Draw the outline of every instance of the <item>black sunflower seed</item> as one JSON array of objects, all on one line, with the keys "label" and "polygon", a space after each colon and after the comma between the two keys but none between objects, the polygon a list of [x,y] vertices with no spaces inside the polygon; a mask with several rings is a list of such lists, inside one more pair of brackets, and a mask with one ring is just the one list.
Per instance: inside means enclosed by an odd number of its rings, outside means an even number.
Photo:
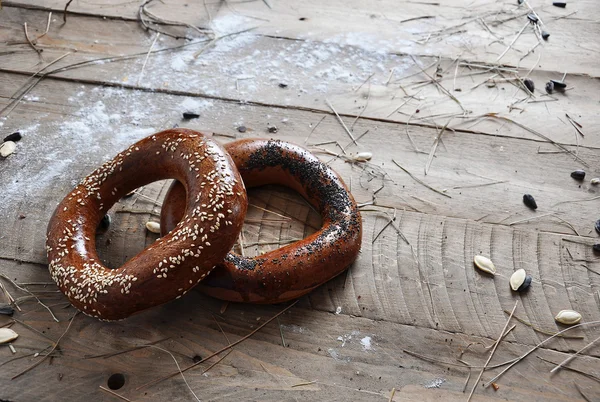
[{"label": "black sunflower seed", "polygon": [[537,204],[533,196],[529,194],[524,194],[523,197],[523,201],[526,206],[534,210],[537,209]]},{"label": "black sunflower seed", "polygon": [[553,6],[561,8],[565,8],[567,4],[566,2],[552,2]]},{"label": "black sunflower seed", "polygon": [[519,292],[526,291],[524,290],[528,289],[532,281],[532,277],[529,275],[527,275],[524,281],[517,290]]},{"label": "black sunflower seed", "polygon": [[191,112],[183,112],[183,118],[187,120],[192,119],[199,118],[200,116],[199,114]]},{"label": "black sunflower seed", "polygon": [[595,244],[593,245],[593,249],[595,252],[600,253],[600,243]]},{"label": "black sunflower seed", "polygon": [[268,129],[269,133],[276,133],[278,132],[278,128],[275,126],[269,126]]},{"label": "black sunflower seed", "polygon": [[554,86],[554,89],[559,90],[564,90],[567,86],[567,84],[562,81],[556,80],[550,80],[550,82],[552,82]]},{"label": "black sunflower seed", "polygon": [[0,314],[12,316],[14,313],[14,311],[13,307],[7,304],[4,304],[0,305]]},{"label": "black sunflower seed", "polygon": [[531,22],[535,24],[535,23],[539,22],[539,20],[537,16],[533,13],[531,13],[527,15],[527,17],[530,21]]},{"label": "black sunflower seed", "polygon": [[3,141],[6,142],[6,141],[10,141],[17,142],[22,139],[22,136],[20,132],[15,132],[5,137]]},{"label": "black sunflower seed", "polygon": [[288,84],[283,83],[279,83],[278,85],[280,88],[284,88],[288,87]]},{"label": "black sunflower seed", "polygon": [[244,126],[239,126],[238,128],[237,126],[237,131],[241,133],[242,133],[246,132],[247,128]]},{"label": "black sunflower seed", "polygon": [[548,94],[551,94],[554,90],[554,85],[552,81],[546,82],[545,89]]},{"label": "black sunflower seed", "polygon": [[579,169],[579,170],[574,171],[571,173],[571,177],[576,180],[581,181],[583,181],[586,175],[586,172],[583,170]]},{"label": "black sunflower seed", "polygon": [[595,224],[595,229],[599,235],[600,233],[600,219],[596,221]]},{"label": "black sunflower seed", "polygon": [[111,218],[107,213],[102,219],[99,224],[99,228],[103,230],[107,230],[109,227],[111,223]]},{"label": "black sunflower seed", "polygon": [[533,93],[535,88],[535,84],[534,83],[531,79],[527,78],[523,80],[523,83],[529,91]]},{"label": "black sunflower seed", "polygon": [[544,40],[548,40],[548,39],[550,35],[547,31],[543,31],[542,30],[541,35]]}]

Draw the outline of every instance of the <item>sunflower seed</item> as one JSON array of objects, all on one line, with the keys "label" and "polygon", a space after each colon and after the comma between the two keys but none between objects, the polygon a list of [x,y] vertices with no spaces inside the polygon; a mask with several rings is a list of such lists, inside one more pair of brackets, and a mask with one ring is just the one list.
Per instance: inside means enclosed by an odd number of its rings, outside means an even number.
[{"label": "sunflower seed", "polygon": [[595,224],[595,229],[599,235],[600,233],[600,219],[596,221]]},{"label": "sunflower seed", "polygon": [[584,170],[579,169],[579,170],[574,171],[571,173],[571,177],[576,180],[580,181],[584,180],[586,174]]},{"label": "sunflower seed", "polygon": [[193,112],[183,112],[183,119],[188,120],[197,118],[201,117],[199,116],[201,115]]},{"label": "sunflower seed", "polygon": [[548,39],[550,35],[547,31],[543,31],[542,30],[541,35],[544,40],[548,40]]},{"label": "sunflower seed", "polygon": [[534,82],[531,79],[527,78],[523,80],[523,83],[528,90],[532,93],[534,92],[535,86]]},{"label": "sunflower seed", "polygon": [[146,223],[146,226],[147,230],[153,233],[161,234],[160,233],[160,224],[156,222],[150,221]]},{"label": "sunflower seed", "polygon": [[476,267],[482,271],[490,274],[493,275],[496,273],[496,269],[492,261],[488,258],[480,255],[476,255],[474,258],[474,263]]},{"label": "sunflower seed", "polygon": [[513,273],[510,278],[509,282],[511,287],[513,291],[517,291],[524,283],[526,279],[527,275],[525,270],[523,269],[519,269]]},{"label": "sunflower seed", "polygon": [[0,156],[4,157],[5,158],[7,157],[15,151],[16,147],[16,146],[15,142],[11,141],[4,141],[0,146]]},{"label": "sunflower seed", "polygon": [[566,2],[552,2],[553,6],[561,8],[565,8],[567,4]]},{"label": "sunflower seed", "polygon": [[521,285],[517,290],[518,292],[522,292],[528,289],[531,284],[532,280],[532,277],[529,275],[528,274],[525,278],[524,282]]},{"label": "sunflower seed", "polygon": [[593,250],[596,252],[600,253],[600,243],[597,243],[593,245]]},{"label": "sunflower seed", "polygon": [[551,80],[549,81],[553,83],[555,89],[558,90],[562,90],[566,89],[567,85],[567,84],[562,81],[556,80]]},{"label": "sunflower seed", "polygon": [[600,184],[600,178],[594,178],[590,180],[590,182],[592,185],[596,185]]},{"label": "sunflower seed", "polygon": [[554,89],[554,85],[553,82],[550,81],[546,83],[545,88],[546,92],[549,94],[553,93]]},{"label": "sunflower seed", "polygon": [[372,157],[372,153],[370,152],[365,152],[360,152],[355,155],[353,159],[354,161],[358,162],[362,162],[370,160]]},{"label": "sunflower seed", "polygon": [[560,323],[567,325],[571,325],[576,324],[580,322],[582,318],[581,314],[573,310],[562,310],[556,315],[555,320]]},{"label": "sunflower seed", "polygon": [[9,328],[0,328],[0,344],[6,343],[12,341],[18,337],[18,335],[16,332]]},{"label": "sunflower seed", "polygon": [[17,131],[5,137],[3,141],[6,142],[6,141],[10,141],[17,142],[22,139],[22,137],[21,133]]},{"label": "sunflower seed", "polygon": [[532,13],[531,13],[527,15],[527,17],[530,21],[530,22],[535,24],[539,22],[539,20],[536,14]]},{"label": "sunflower seed", "polygon": [[2,304],[4,305],[0,305],[0,314],[12,316],[14,314],[14,310],[13,307],[7,304]]},{"label": "sunflower seed", "polygon": [[111,223],[111,218],[107,213],[102,219],[100,222],[99,227],[103,230],[107,230],[109,227]]},{"label": "sunflower seed", "polygon": [[537,209],[537,204],[533,196],[529,194],[524,194],[523,197],[523,201],[526,206],[534,210]]}]

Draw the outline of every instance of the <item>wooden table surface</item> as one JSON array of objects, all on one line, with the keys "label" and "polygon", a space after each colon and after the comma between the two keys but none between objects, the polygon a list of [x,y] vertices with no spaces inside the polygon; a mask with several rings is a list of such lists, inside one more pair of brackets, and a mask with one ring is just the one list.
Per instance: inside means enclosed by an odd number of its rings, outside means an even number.
[{"label": "wooden table surface", "polygon": [[[473,400],[571,401],[600,399],[600,345],[596,342],[554,375],[549,370],[599,337],[600,333],[600,255],[591,249],[599,240],[593,224],[599,219],[600,189],[589,180],[600,175],[600,6],[596,0],[571,1],[561,9],[548,0],[448,0],[444,1],[258,0],[70,1],[65,15],[66,0],[2,1],[0,13],[0,138],[19,130],[23,137],[14,153],[0,163],[0,304],[14,296],[20,309],[12,317],[0,315],[0,326],[10,325],[20,336],[11,346],[0,346],[0,401],[163,400],[269,400],[386,401],[466,400],[475,385]],[[225,303],[196,293],[122,321],[107,323],[76,313],[49,277],[44,244],[46,226],[57,203],[88,173],[136,140],[176,125],[206,132],[222,143],[245,137],[271,137],[305,145],[341,174],[361,207],[364,231],[362,254],[346,273],[323,285],[240,344],[180,375],[177,366],[184,368],[242,338],[287,307]],[[250,207],[243,232],[245,254],[257,255],[308,235],[320,226],[320,216],[295,192],[276,187],[250,190]],[[115,268],[157,239],[143,225],[158,218],[168,182],[155,182],[111,208],[112,226],[95,241],[105,264]],[[483,386],[512,361],[565,327],[553,320],[562,309],[579,310],[585,324],[546,342],[488,387]],[[527,293],[511,292],[508,281],[512,273],[523,267],[534,279]],[[477,379],[516,302],[514,329],[502,339],[479,384]],[[498,269],[494,278],[475,270],[472,261],[478,254],[490,257]],[[566,91],[546,93],[545,86],[550,79],[566,82]],[[521,201],[524,193],[533,194],[540,208],[532,212]],[[374,155],[368,163],[350,163],[353,154],[367,151]],[[586,179],[580,183],[569,176],[574,169],[586,169]],[[533,95],[523,87],[525,77],[535,82]],[[185,111],[200,113],[198,119],[182,120]],[[334,111],[358,140],[355,146]],[[124,385],[107,380],[122,373]],[[174,378],[148,384],[173,373]],[[541,30],[550,34],[548,40],[540,39]]]}]

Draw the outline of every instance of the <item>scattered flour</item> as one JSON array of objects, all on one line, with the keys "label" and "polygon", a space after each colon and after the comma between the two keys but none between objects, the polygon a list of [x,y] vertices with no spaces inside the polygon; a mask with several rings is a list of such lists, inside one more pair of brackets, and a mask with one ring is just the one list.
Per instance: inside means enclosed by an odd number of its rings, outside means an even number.
[{"label": "scattered flour", "polygon": [[440,388],[442,384],[446,382],[446,379],[440,378],[436,378],[425,384],[424,383],[424,387],[428,389],[435,388]]},{"label": "scattered flour", "polygon": [[[207,45],[203,42],[174,51],[154,54],[149,58],[141,85],[153,88],[167,88],[175,90],[189,91],[213,96],[246,99],[254,95],[272,94],[278,96],[277,103],[294,104],[296,97],[327,93],[341,85],[360,85],[366,78],[375,73],[370,82],[374,84],[384,84],[392,67],[396,75],[400,75],[412,65],[405,57],[386,52],[392,50],[390,43],[354,33],[338,35],[325,42],[310,40],[293,40],[259,37],[251,30],[227,37],[223,36],[256,27],[257,21],[240,15],[231,14],[213,19],[212,26],[219,40],[196,57],[196,53]],[[113,77],[114,82],[136,81],[144,61],[140,59],[127,62],[124,74]],[[288,85],[284,91],[276,87],[280,82]]]},{"label": "scattered flour", "polygon": [[[68,99],[71,103],[84,105],[73,115],[66,115],[65,119],[47,123],[47,119],[41,120],[43,124],[35,122],[26,127],[17,128],[23,136],[9,162],[14,166],[10,175],[2,175],[0,182],[3,194],[8,199],[24,199],[28,197],[42,197],[59,182],[72,175],[74,163],[84,164],[89,171],[98,166],[132,143],[157,131],[155,116],[161,116],[169,124],[180,119],[179,105],[174,104],[171,109],[155,103],[152,97],[143,92],[114,88],[96,87],[90,90],[80,90]],[[203,100],[185,99],[181,101],[202,110],[212,107],[212,102]],[[0,204],[0,214],[6,214],[10,206]],[[40,166],[39,170],[17,168],[25,165]],[[66,186],[75,185],[82,177],[73,178]],[[5,118],[0,123],[4,124]]]},{"label": "scattered flour", "polygon": [[353,337],[359,336],[360,332],[356,330],[353,330],[351,333],[338,336],[337,340],[342,342],[341,347],[343,347],[347,344],[346,343],[351,341]]},{"label": "scattered flour", "polygon": [[361,339],[361,344],[364,350],[371,350],[371,339],[373,339],[369,336],[367,336]]}]

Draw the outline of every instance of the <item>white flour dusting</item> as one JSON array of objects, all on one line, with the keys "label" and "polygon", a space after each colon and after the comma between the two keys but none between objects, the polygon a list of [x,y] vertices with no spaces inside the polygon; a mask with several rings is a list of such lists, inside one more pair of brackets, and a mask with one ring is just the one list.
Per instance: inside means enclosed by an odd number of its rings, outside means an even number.
[{"label": "white flour dusting", "polygon": [[[2,175],[0,183],[4,197],[8,199],[23,199],[27,197],[38,197],[51,192],[50,188],[56,186],[58,181],[64,185],[65,176],[70,177],[73,171],[82,169],[72,169],[75,163],[85,166],[85,171],[89,172],[134,142],[166,127],[156,127],[156,115],[167,125],[180,120],[180,106],[186,104],[199,110],[204,110],[213,106],[211,101],[180,99],[181,105],[174,104],[169,108],[155,102],[147,93],[132,90],[98,87],[91,89],[81,86],[86,90],[80,90],[68,99],[71,105],[84,105],[73,114],[65,114],[64,119],[49,123],[45,115],[38,118],[44,123],[34,122],[27,127],[19,128],[24,138],[18,143],[17,150],[7,161],[12,167],[11,175]],[[0,213],[3,217],[11,206],[0,203]],[[82,177],[73,177],[67,185],[74,186]],[[26,165],[41,166],[37,172],[32,168],[22,169]]]},{"label": "white flour dusting", "polygon": [[[319,93],[324,95],[342,84],[361,85],[372,73],[378,73],[370,80],[374,84],[384,84],[392,67],[396,74],[402,74],[411,64],[404,57],[386,53],[393,47],[387,42],[352,33],[336,36],[325,42],[306,40],[294,40],[259,37],[251,30],[223,38],[223,36],[259,26],[259,22],[240,15],[230,14],[213,19],[212,26],[219,40],[200,54],[195,54],[207,44],[201,43],[175,51],[154,54],[149,58],[141,85],[152,88],[166,88],[204,94],[212,96],[243,98],[252,95],[277,95],[277,103],[293,104],[296,97]],[[127,63],[125,74],[113,77],[114,82],[136,82],[143,62],[141,58]],[[167,38],[160,38],[157,45],[167,46]],[[287,86],[285,90],[277,87],[281,82]]]}]

